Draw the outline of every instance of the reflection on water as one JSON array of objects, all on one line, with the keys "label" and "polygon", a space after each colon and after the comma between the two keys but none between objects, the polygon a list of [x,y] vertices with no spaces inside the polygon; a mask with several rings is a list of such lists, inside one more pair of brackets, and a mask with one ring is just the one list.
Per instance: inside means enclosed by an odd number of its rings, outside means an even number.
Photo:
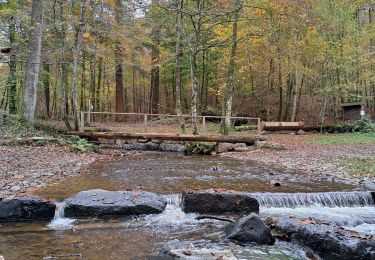
[{"label": "reflection on water", "polygon": [[[141,189],[162,194],[172,194],[193,189],[201,189],[220,188],[231,190],[250,192],[308,192],[352,190],[354,186],[338,183],[313,181],[302,175],[282,173],[247,161],[239,161],[231,158],[207,156],[185,156],[181,154],[167,153],[150,153],[152,152],[133,155],[109,161],[100,161],[89,166],[85,174],[67,179],[67,180],[48,187],[39,192],[40,196],[62,200],[83,190],[95,189],[116,190]],[[282,187],[275,187],[269,184],[270,180],[277,180],[282,183]]]}]

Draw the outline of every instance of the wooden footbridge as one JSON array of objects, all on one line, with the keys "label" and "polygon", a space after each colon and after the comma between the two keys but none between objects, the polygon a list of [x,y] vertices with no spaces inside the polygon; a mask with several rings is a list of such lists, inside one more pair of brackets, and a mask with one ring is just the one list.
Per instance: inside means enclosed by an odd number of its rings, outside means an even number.
[{"label": "wooden footbridge", "polygon": [[[245,125],[252,123],[251,127],[252,131],[248,132],[243,132],[226,136],[212,133],[218,133],[220,121],[223,117],[217,116],[196,116],[199,123],[199,127],[201,134],[197,135],[176,133],[179,129],[179,118],[177,115],[157,114],[133,113],[119,113],[97,112],[81,112],[81,130],[77,132],[69,132],[68,134],[90,139],[117,139],[121,140],[138,139],[144,139],[170,141],[186,141],[207,142],[230,143],[245,143],[251,146],[256,141],[264,141],[265,137],[261,135],[261,123],[259,118],[243,117],[229,117],[233,125],[239,122]],[[94,131],[84,131],[84,125],[89,124],[101,128],[106,128],[105,131]],[[182,118],[188,126],[192,116],[190,115],[183,115]]]}]

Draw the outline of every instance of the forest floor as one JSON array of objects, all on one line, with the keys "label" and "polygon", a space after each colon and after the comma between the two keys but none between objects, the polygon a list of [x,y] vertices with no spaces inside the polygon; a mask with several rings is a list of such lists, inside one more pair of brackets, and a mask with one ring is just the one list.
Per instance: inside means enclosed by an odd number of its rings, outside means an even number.
[{"label": "forest floor", "polygon": [[317,179],[364,185],[368,186],[372,186],[375,180],[375,134],[356,134],[322,135],[317,134],[307,135],[272,134],[267,136],[267,141],[274,144],[279,144],[285,147],[285,150],[263,149],[257,149],[249,152],[237,154],[225,154],[229,156],[242,160],[249,160],[258,162],[268,166],[292,172],[306,173],[312,175]]}]

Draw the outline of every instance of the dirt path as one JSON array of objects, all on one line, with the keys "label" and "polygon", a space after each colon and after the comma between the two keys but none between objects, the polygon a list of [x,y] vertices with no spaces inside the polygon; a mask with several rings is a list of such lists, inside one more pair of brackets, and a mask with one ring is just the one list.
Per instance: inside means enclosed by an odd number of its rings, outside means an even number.
[{"label": "dirt path", "polygon": [[0,146],[0,197],[31,192],[34,188],[40,188],[49,183],[58,181],[70,176],[78,174],[83,167],[93,162],[104,155],[89,153],[82,154],[70,152],[67,148],[55,145],[47,145],[42,147],[24,146]]},{"label": "dirt path", "polygon": [[276,134],[267,136],[268,142],[284,145],[287,150],[259,149],[244,153],[234,154],[226,154],[226,156],[232,156],[242,160],[250,160],[259,162],[269,166],[283,169],[287,171],[294,171],[314,175],[316,179],[328,180],[349,183],[357,183],[362,180],[375,180],[374,176],[368,175],[357,175],[348,172],[343,165],[343,161],[350,158],[375,158],[375,144],[317,144],[313,142],[316,135],[302,135]]}]

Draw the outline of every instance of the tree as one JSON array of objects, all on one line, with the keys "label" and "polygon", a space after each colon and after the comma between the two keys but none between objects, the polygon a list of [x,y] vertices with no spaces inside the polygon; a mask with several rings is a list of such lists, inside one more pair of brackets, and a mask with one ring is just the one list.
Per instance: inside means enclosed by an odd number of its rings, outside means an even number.
[{"label": "tree", "polygon": [[[152,29],[151,36],[152,40],[151,55],[151,64],[152,68],[151,71],[151,75],[150,108],[150,113],[156,114],[159,113],[159,105],[160,101],[159,99],[160,77],[160,70],[159,66],[160,60],[160,53],[159,49],[160,39],[160,32],[159,25],[154,16],[154,25]],[[156,9],[158,4],[159,4],[159,0],[152,0],[151,9],[152,11]]]},{"label": "tree", "polygon": [[241,0],[235,0],[233,6],[235,10],[233,20],[232,44],[229,64],[228,65],[228,70],[227,83],[224,92],[224,100],[222,108],[222,118],[221,123],[220,132],[224,135],[228,135],[231,122],[230,118],[232,114],[232,107],[233,97],[235,85],[235,62],[237,50],[237,43],[238,39],[237,38],[238,22],[239,12],[242,7],[242,3]]},{"label": "tree", "polygon": [[185,121],[183,117],[182,118],[181,99],[181,84],[182,86],[181,77],[181,67],[182,45],[182,39],[181,39],[183,31],[183,0],[176,0],[176,9],[177,13],[176,24],[176,45],[175,49],[176,53],[175,56],[176,60],[175,79],[175,97],[176,109],[176,113],[178,116],[182,133],[185,133],[186,129],[185,128]]},{"label": "tree", "polygon": [[[120,39],[116,39],[115,42],[115,80],[116,84],[115,99],[115,112],[120,113],[124,112],[125,105],[124,104],[124,80],[123,76],[124,72],[123,69],[123,65],[122,54],[123,52]],[[123,8],[121,0],[117,0],[116,2],[115,13],[115,19],[118,24],[121,24],[122,18]]]},{"label": "tree", "polygon": [[25,119],[30,122],[34,121],[34,117],[36,102],[37,88],[39,76],[41,48],[41,43],[43,31],[44,21],[44,0],[32,0],[31,21],[31,26],[29,34],[29,54],[26,66],[26,73],[24,89],[23,106],[23,114]]}]

